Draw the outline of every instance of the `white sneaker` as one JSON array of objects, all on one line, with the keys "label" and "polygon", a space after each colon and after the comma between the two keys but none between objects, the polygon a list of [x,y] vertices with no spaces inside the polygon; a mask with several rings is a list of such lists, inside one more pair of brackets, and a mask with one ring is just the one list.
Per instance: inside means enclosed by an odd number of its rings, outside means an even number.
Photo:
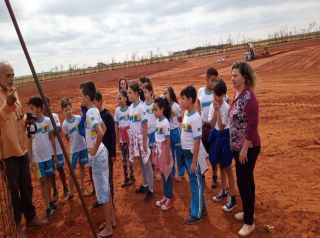
[{"label": "white sneaker", "polygon": [[[235,219],[239,221],[243,221],[244,219],[244,212],[242,211],[243,212],[239,212],[235,214]],[[254,217],[255,219],[255,215],[254,213]]]},{"label": "white sneaker", "polygon": [[239,230],[238,234],[243,237],[250,235],[255,229],[255,223],[254,223],[251,225],[244,224],[240,230]]}]

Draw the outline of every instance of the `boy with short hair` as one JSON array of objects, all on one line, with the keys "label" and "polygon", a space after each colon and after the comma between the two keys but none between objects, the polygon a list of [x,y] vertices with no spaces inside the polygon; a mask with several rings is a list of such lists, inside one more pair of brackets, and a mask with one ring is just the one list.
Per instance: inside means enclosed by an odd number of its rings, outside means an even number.
[{"label": "boy with short hair", "polygon": [[[40,182],[40,186],[42,194],[46,209],[44,218],[42,219],[45,221],[49,221],[52,217],[53,211],[57,210],[57,206],[52,202],[50,201],[51,193],[51,188],[52,176],[54,173],[54,164],[57,160],[57,154],[55,141],[53,131],[53,127],[49,118],[44,116],[42,112],[43,110],[43,100],[39,97],[31,97],[29,100],[28,105],[31,112],[35,115],[37,119],[35,123],[35,134],[30,135],[29,146],[29,153],[31,160],[29,160],[34,162]],[[54,160],[53,162],[52,155],[53,154]],[[32,168],[32,162],[30,166]]]},{"label": "boy with short hair", "polygon": [[[74,115],[72,111],[72,103],[68,97],[64,97],[61,101],[61,108],[65,116],[65,120],[63,122],[62,126],[62,130],[64,134],[66,139],[69,143],[70,147],[71,161],[71,166],[72,170],[75,170],[78,162],[80,165],[80,186],[82,193],[85,193],[84,184],[85,166],[88,162],[88,153],[86,143],[84,138],[79,133],[78,128],[81,118],[79,115]],[[67,203],[73,199],[74,185],[70,174],[70,192],[66,198],[61,202]]]},{"label": "boy with short hair", "polygon": [[183,151],[183,156],[186,166],[189,177],[191,191],[190,212],[189,216],[184,219],[187,224],[193,224],[197,223],[201,220],[203,211],[205,211],[204,190],[204,180],[200,170],[200,167],[198,161],[199,151],[202,134],[202,123],[201,118],[196,109],[194,104],[195,104],[197,96],[196,90],[194,86],[187,86],[182,90],[180,94],[181,98],[181,103],[182,107],[186,110],[184,114],[182,125],[181,142]]},{"label": "boy with short hair", "polygon": [[112,236],[113,232],[113,228],[116,224],[114,214],[113,212],[112,199],[110,192],[109,177],[108,154],[107,149],[102,142],[103,137],[106,129],[104,124],[102,120],[98,109],[94,106],[94,102],[96,91],[96,87],[92,81],[86,81],[81,84],[80,87],[81,104],[89,109],[86,114],[86,129],[85,136],[88,150],[89,154],[90,163],[92,164],[92,171],[95,189],[98,202],[102,204],[104,212],[105,220],[105,224],[101,224],[103,228],[98,235],[100,237],[105,237]]}]

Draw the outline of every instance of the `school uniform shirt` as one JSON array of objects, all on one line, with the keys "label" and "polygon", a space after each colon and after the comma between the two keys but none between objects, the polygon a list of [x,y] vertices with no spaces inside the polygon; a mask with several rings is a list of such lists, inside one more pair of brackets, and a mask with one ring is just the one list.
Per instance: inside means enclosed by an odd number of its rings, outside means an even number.
[{"label": "school uniform shirt", "polygon": [[118,126],[119,128],[123,128],[129,126],[130,124],[129,111],[129,107],[125,108],[127,109],[122,109],[121,107],[117,107],[115,111],[114,120],[114,121]]},{"label": "school uniform shirt", "polygon": [[179,104],[175,102],[173,102],[173,104],[171,106],[171,111],[170,126],[170,130],[171,130],[175,129],[179,127],[179,122],[180,121],[177,119],[182,117],[181,109]]},{"label": "school uniform shirt", "polygon": [[116,156],[116,139],[115,124],[113,116],[107,109],[103,109],[100,113],[100,115],[106,127],[106,132],[103,137],[102,142],[106,147],[108,149],[109,155],[109,156],[114,157]]},{"label": "school uniform shirt", "polygon": [[157,119],[156,124],[155,140],[158,142],[164,142],[167,137],[170,137],[170,124],[167,118],[163,117],[165,118],[158,119],[160,118]]},{"label": "school uniform shirt", "polygon": [[[56,125],[58,129],[61,128],[61,125],[58,114],[54,113],[52,113],[52,115],[56,124]],[[61,154],[63,153],[59,142],[57,137],[55,137],[56,151],[57,155]]]},{"label": "school uniform shirt", "polygon": [[81,118],[79,115],[74,115],[74,116],[73,120],[69,121],[68,119],[65,119],[62,125],[62,129],[63,133],[69,137],[70,143],[70,153],[74,153],[79,152],[86,149],[86,143],[84,137],[80,135],[78,128]]},{"label": "school uniform shirt", "polygon": [[142,123],[144,123],[148,121],[144,105],[140,102],[139,102],[136,104],[132,103],[129,109],[130,127],[130,133],[134,134],[137,133],[142,133]]},{"label": "school uniform shirt", "polygon": [[53,149],[52,151],[52,146],[49,135],[53,131],[53,127],[49,117],[45,117],[41,120],[35,122],[37,128],[36,132],[32,137],[32,150],[34,162],[41,163],[39,162],[44,162],[52,159]]},{"label": "school uniform shirt", "polygon": [[[86,121],[85,125],[86,127],[86,131],[85,136],[88,150],[89,149],[94,148],[97,139],[97,135],[96,128],[98,125],[102,125],[103,122],[98,109],[94,107],[89,109],[88,110],[86,114]],[[100,153],[103,149],[105,147],[103,143],[100,143],[99,147],[97,151],[96,155]]]},{"label": "school uniform shirt", "polygon": [[208,116],[210,104],[212,103],[213,99],[213,92],[209,92],[204,88],[206,87],[201,87],[198,91],[197,97],[200,102],[201,108],[201,119],[203,123],[209,122],[208,121]]},{"label": "school uniform shirt", "polygon": [[147,134],[149,134],[153,133],[156,129],[156,120],[157,120],[154,114],[153,109],[153,104],[154,106],[153,99],[151,103],[147,103],[146,101],[142,104],[144,104],[147,117],[148,122],[147,126],[148,128],[147,130]]},{"label": "school uniform shirt", "polygon": [[195,110],[194,112],[190,113],[189,114],[187,110],[184,114],[184,116],[182,126],[181,141],[182,149],[186,150],[190,150],[193,151],[194,147],[194,140],[196,139],[200,139],[202,136],[202,123],[201,118],[197,111]]},{"label": "school uniform shirt", "polygon": [[[222,122],[225,126],[224,130],[229,128],[229,120],[228,116],[229,110],[229,106],[227,102],[225,101],[223,101],[223,102],[219,111],[220,111],[220,114]],[[212,118],[215,111],[213,104],[212,102],[209,109],[208,121],[210,122]],[[214,127],[216,130],[220,130],[218,124],[218,122],[217,121]]]}]

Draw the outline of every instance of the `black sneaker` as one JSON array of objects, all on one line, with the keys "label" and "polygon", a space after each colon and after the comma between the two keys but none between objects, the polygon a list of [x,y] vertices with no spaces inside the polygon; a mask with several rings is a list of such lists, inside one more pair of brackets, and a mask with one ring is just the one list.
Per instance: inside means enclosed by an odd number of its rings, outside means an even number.
[{"label": "black sneaker", "polygon": [[128,186],[129,182],[129,178],[125,178],[123,184],[121,185],[123,189],[124,188],[127,186]]},{"label": "black sneaker", "polygon": [[148,202],[149,201],[153,198],[154,198],[154,193],[149,190],[148,191],[144,199],[144,202]]},{"label": "black sneaker", "polygon": [[189,225],[196,224],[200,222],[201,220],[201,218],[197,218],[190,215],[189,216],[185,218],[185,223]]},{"label": "black sneaker", "polygon": [[232,210],[237,206],[235,196],[228,196],[228,198],[227,203],[223,206],[223,210],[226,212],[228,212]]},{"label": "black sneaker", "polygon": [[217,202],[222,200],[223,199],[227,197],[227,195],[228,195],[226,190],[225,189],[221,189],[219,193],[212,197],[213,201]]},{"label": "black sneaker", "polygon": [[97,208],[101,206],[101,205],[103,205],[98,203],[100,202],[96,201],[93,206],[93,208]]},{"label": "black sneaker", "polygon": [[52,219],[53,210],[50,208],[49,208],[45,210],[45,215],[43,219],[42,220],[43,222],[47,222]]},{"label": "black sneaker", "polygon": [[53,212],[58,210],[58,206],[53,202],[50,202],[49,205],[50,207]]},{"label": "black sneaker", "polygon": [[148,192],[148,187],[146,187],[142,185],[136,190],[135,189],[135,193],[144,193]]},{"label": "black sneaker", "polygon": [[218,186],[218,177],[219,176],[215,175],[213,176],[212,177],[212,183],[211,187],[213,188],[217,188]]}]

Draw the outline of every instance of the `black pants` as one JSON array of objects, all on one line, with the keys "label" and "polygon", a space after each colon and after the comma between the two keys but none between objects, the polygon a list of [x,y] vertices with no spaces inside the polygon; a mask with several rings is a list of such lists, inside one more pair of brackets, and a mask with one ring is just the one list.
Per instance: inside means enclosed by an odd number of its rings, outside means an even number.
[{"label": "black pants", "polygon": [[109,171],[109,180],[110,188],[112,199],[114,198],[114,193],[113,178],[113,161],[111,156],[108,157]]},{"label": "black pants", "polygon": [[251,225],[253,224],[254,218],[255,191],[255,185],[253,172],[257,158],[260,152],[260,146],[248,148],[248,152],[247,156],[248,160],[245,164],[240,164],[239,159],[239,152],[233,152],[236,163],[236,167],[237,183],[241,198],[243,206],[244,218],[244,224]]},{"label": "black pants", "polygon": [[28,223],[32,220],[35,215],[35,208],[32,203],[32,199],[33,187],[32,187],[30,171],[29,166],[29,159],[27,155],[19,157],[12,157],[5,159],[6,173],[8,183],[8,187],[10,191],[11,197],[11,202],[13,207],[14,213],[14,218],[16,223],[20,223],[22,215],[23,213]]}]

